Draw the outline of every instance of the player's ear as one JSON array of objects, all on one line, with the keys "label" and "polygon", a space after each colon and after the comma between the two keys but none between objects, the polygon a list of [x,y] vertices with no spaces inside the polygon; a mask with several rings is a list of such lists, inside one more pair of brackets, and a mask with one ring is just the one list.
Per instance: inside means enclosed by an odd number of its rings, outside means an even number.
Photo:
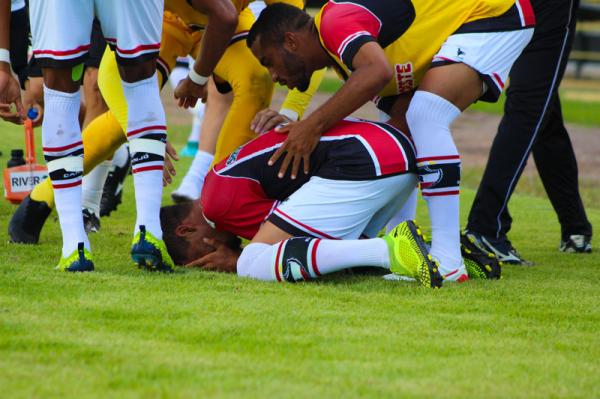
[{"label": "player's ear", "polygon": [[183,223],[179,225],[178,225],[175,230],[175,235],[179,237],[185,237],[189,236],[193,234],[198,230],[195,226]]},{"label": "player's ear", "polygon": [[298,47],[299,43],[297,34],[293,32],[285,32],[284,37],[284,48],[289,51],[294,52],[298,51]]}]

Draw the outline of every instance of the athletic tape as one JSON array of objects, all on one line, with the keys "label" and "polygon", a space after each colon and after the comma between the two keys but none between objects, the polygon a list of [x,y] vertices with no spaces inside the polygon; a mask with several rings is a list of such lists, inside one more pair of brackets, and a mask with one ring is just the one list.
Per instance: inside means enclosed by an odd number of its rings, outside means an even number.
[{"label": "athletic tape", "polygon": [[164,157],[165,153],[166,144],[162,142],[157,140],[140,138],[136,138],[129,141],[130,154],[141,153],[149,153],[158,155]]},{"label": "athletic tape", "polygon": [[0,48],[0,62],[5,62],[9,64],[10,64],[10,53],[8,49]]},{"label": "athletic tape", "polygon": [[298,113],[292,110],[284,108],[281,108],[280,112],[279,113],[284,116],[288,118],[293,121],[297,121],[298,119]]},{"label": "athletic tape", "polygon": [[57,159],[47,162],[48,173],[63,169],[69,172],[83,172],[83,157],[77,156],[69,156]]}]

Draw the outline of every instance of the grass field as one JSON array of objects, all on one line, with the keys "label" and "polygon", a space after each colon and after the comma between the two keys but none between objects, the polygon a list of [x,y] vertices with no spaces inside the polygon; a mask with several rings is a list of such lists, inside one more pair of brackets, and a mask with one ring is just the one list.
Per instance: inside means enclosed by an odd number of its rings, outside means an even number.
[{"label": "grass field", "polygon": [[[433,291],[404,283],[386,282],[376,276],[337,275],[322,281],[295,285],[254,282],[227,275],[182,269],[172,275],[151,274],[134,269],[128,255],[135,213],[131,180],[127,182],[123,206],[109,219],[103,219],[101,232],[91,236],[98,271],[83,275],[64,274],[51,270],[58,258],[61,239],[58,224],[51,215],[38,246],[7,244],[7,223],[14,208],[5,201],[0,202],[0,397],[120,397],[168,398],[175,397],[288,397],[583,398],[600,397],[600,309],[598,273],[600,255],[570,255],[558,253],[559,227],[548,201],[541,198],[515,196],[511,206],[516,221],[511,238],[524,255],[537,263],[533,268],[506,267],[502,281],[474,281]],[[4,165],[10,148],[22,146],[21,130],[1,124],[0,162]],[[182,144],[187,128],[171,129],[175,142]],[[463,198],[463,216],[474,194],[466,189]],[[600,209],[589,211],[592,223],[600,226]],[[184,160],[178,169],[182,172],[190,160]],[[426,215],[420,214],[421,221],[426,224]]]},{"label": "grass field", "polygon": [[[596,80],[586,80],[564,79],[561,85],[560,91],[563,114],[565,121],[573,123],[577,123],[586,126],[600,126],[600,91],[600,82]],[[471,110],[496,114],[502,114],[505,100],[505,93],[503,93],[500,99],[497,103],[491,103],[479,102],[468,108]],[[343,82],[335,76],[334,72],[329,70],[321,85],[319,90],[328,93],[334,93],[340,88]]]}]

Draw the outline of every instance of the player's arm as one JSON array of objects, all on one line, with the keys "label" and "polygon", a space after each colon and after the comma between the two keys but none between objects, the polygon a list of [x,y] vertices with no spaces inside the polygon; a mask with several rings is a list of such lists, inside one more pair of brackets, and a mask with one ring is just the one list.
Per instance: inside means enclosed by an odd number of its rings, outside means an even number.
[{"label": "player's arm", "polygon": [[251,129],[258,134],[264,133],[272,129],[281,124],[300,120],[307,108],[314,94],[318,90],[327,68],[316,71],[312,74],[309,87],[304,93],[297,89],[289,90],[278,112],[270,108],[265,109],[257,113],[251,124]]},{"label": "player's arm", "polygon": [[[20,87],[18,82],[12,74],[10,63],[10,52],[9,54],[10,34],[11,0],[0,0],[0,117],[4,119],[17,123],[21,123],[25,114],[21,99]],[[12,104],[16,105],[16,112],[12,111]]]},{"label": "player's arm", "polygon": [[179,105],[186,108],[195,106],[197,99],[205,101],[207,93],[206,83],[230,42],[238,23],[238,13],[233,4],[230,0],[190,0],[190,5],[208,17],[208,23],[201,42],[200,52],[187,78],[180,82],[175,91],[175,96],[179,101]]},{"label": "player's arm", "polygon": [[376,96],[386,85],[392,77],[392,70],[380,45],[375,42],[370,42],[363,45],[356,54],[352,62],[353,71],[343,86],[331,97],[311,114],[306,120],[311,119],[310,123],[318,129],[318,136],[342,118],[346,117]]}]

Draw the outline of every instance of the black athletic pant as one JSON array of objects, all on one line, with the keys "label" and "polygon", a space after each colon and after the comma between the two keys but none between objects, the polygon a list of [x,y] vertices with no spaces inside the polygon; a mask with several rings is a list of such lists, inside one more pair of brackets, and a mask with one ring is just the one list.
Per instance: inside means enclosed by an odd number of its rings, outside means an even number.
[{"label": "black athletic pant", "polygon": [[567,132],[564,126],[559,98],[557,90],[564,73],[575,31],[576,13],[580,0],[533,0],[532,4],[536,15],[537,23],[533,38],[511,70],[504,115],[492,146],[486,168],[469,215],[467,229],[490,237],[501,238],[510,230],[512,219],[506,206],[526,164],[528,156],[532,152],[543,184],[561,225],[563,239],[572,234],[592,234],[592,228],[587,218],[581,199],[578,186],[578,171],[575,155]]},{"label": "black athletic pant", "polygon": [[22,88],[24,88],[24,83],[27,77],[28,53],[28,48],[30,43],[29,34],[30,34],[29,19],[27,7],[21,9],[11,13],[10,38],[10,57],[12,69],[18,77]]}]

